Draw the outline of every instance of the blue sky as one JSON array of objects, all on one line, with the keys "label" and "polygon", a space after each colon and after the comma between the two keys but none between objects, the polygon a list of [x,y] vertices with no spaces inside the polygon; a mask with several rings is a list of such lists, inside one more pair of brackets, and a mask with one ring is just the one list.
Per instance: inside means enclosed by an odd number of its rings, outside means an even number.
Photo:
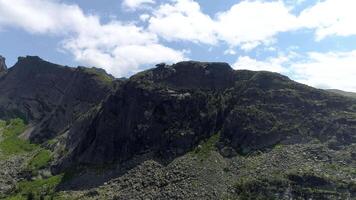
[{"label": "blue sky", "polygon": [[183,60],[218,61],[228,62],[234,69],[266,70],[282,73],[297,81],[319,88],[334,88],[356,92],[356,26],[354,25],[356,1],[352,0],[191,0],[29,0],[0,0],[0,54],[7,58],[7,63],[10,67],[16,62],[18,56],[29,55],[37,55],[52,62],[72,66],[94,66],[103,68],[117,77],[129,76],[136,72],[149,68],[160,62],[174,63]]}]

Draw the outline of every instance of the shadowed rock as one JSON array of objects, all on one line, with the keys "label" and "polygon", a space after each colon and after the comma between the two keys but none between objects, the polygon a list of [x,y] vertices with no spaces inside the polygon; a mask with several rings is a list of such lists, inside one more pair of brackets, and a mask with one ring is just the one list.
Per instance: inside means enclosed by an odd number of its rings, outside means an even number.
[{"label": "shadowed rock", "polygon": [[335,95],[300,84],[291,80],[287,77],[276,73],[266,72],[255,72],[243,70],[235,71],[226,63],[209,63],[188,61],[175,64],[170,66],[160,65],[156,68],[145,71],[133,76],[119,87],[103,104],[100,110],[90,115],[71,129],[68,133],[71,139],[67,141],[68,155],[62,162],[62,167],[69,166],[74,163],[99,164],[125,161],[136,155],[140,155],[148,152],[160,159],[172,159],[193,149],[203,140],[215,134],[220,133],[220,140],[218,147],[223,150],[229,147],[242,154],[246,154],[259,150],[266,150],[280,143],[286,144],[306,142],[316,138],[325,143],[332,138],[336,138],[343,145],[348,145],[356,141],[355,133],[356,123],[347,119],[353,118],[355,100]]},{"label": "shadowed rock", "polygon": [[58,65],[47,62],[36,56],[28,56],[26,57],[19,57],[18,61],[13,67],[8,70],[7,75],[0,80],[0,118],[6,118],[21,117],[30,123],[33,127],[32,132],[28,135],[33,141],[42,142],[52,138],[63,133],[81,116],[89,110],[97,105],[106,98],[107,94],[111,91],[112,87],[111,83],[113,78],[98,70],[87,68],[71,68]]},{"label": "shadowed rock", "polygon": [[[65,154],[59,154],[58,167],[62,169],[79,164],[101,164],[126,161],[137,155],[150,154],[156,158],[168,161],[193,149],[200,143],[215,134],[221,133],[217,147],[227,156],[235,152],[246,154],[256,151],[265,151],[279,143],[286,144],[302,143],[315,139],[335,145],[339,148],[356,142],[355,100],[306,86],[293,81],[287,77],[276,73],[241,70],[235,71],[227,63],[213,63],[189,61],[177,63],[172,65],[160,64],[155,68],[138,73],[127,80],[118,80],[98,69],[81,67],[73,68],[53,64],[34,56],[22,57],[0,80],[0,118],[22,117],[30,123],[31,128],[27,136],[34,142],[41,143],[63,135],[61,148],[66,148]],[[225,153],[228,148],[230,153]]]},{"label": "shadowed rock", "polygon": [[4,75],[7,71],[7,68],[5,60],[5,58],[0,55],[0,77],[3,73]]}]

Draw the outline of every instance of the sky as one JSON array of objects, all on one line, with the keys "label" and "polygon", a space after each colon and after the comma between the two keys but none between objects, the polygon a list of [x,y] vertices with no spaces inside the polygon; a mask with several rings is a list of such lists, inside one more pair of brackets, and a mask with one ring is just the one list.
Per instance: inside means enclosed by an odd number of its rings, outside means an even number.
[{"label": "sky", "polygon": [[63,65],[76,66],[100,67],[117,77],[128,77],[133,74],[151,67],[158,63],[165,62],[169,64],[185,60],[212,61],[227,62],[235,69],[265,70],[281,73],[299,82],[319,88],[328,89],[337,89],[356,92],[356,11],[356,0],[30,0],[0,0],[0,54],[7,58],[7,66],[15,65],[18,56],[37,55],[46,60]]}]

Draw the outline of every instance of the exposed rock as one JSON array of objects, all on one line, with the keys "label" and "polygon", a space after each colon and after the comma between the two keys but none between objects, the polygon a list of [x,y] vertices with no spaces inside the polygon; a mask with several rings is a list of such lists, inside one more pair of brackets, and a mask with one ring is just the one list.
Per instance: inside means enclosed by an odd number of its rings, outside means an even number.
[{"label": "exposed rock", "polygon": [[5,58],[0,55],[0,76],[6,73],[7,72],[7,68],[5,60]]},{"label": "exposed rock", "polygon": [[[307,142],[315,138],[321,141],[327,141],[332,138],[336,138],[342,146],[348,145],[355,142],[356,123],[347,118],[353,118],[355,100],[341,97],[322,90],[318,90],[295,82],[284,76],[274,73],[267,72],[235,71],[228,65],[224,63],[205,63],[189,61],[175,64],[171,66],[162,66],[142,72],[132,77],[121,85],[114,94],[110,96],[97,113],[93,113],[69,131],[70,139],[67,143],[69,153],[62,163],[62,167],[67,167],[74,163],[96,164],[102,163],[122,162],[142,153],[151,152],[159,159],[170,160],[193,149],[203,140],[216,133],[221,132],[220,142],[223,154],[227,156],[234,155],[234,151],[244,154],[267,150],[279,143],[290,144]],[[225,147],[230,147],[235,150],[228,153]]]},{"label": "exposed rock", "polygon": [[[235,71],[226,63],[183,62],[172,65],[160,64],[155,68],[137,74],[128,79],[115,79],[100,69],[83,67],[73,68],[53,64],[36,57],[22,57],[0,80],[0,118],[22,117],[30,123],[30,129],[21,135],[54,151],[51,174],[48,166],[36,172],[38,176],[26,173],[28,180],[43,179],[64,171],[66,176],[58,190],[62,189],[69,197],[79,199],[264,199],[352,199],[356,197],[355,180],[356,100],[296,83],[287,77],[276,73],[241,70]],[[14,190],[18,178],[18,170],[6,169],[0,172],[5,181],[0,181],[0,192],[3,196]],[[65,182],[73,169],[79,171],[69,182]],[[16,162],[0,161],[5,166],[21,165]],[[46,198],[53,197],[53,191],[43,191]],[[36,197],[42,195],[41,191],[36,191]],[[26,161],[17,161],[26,166]],[[25,193],[21,195],[34,195]]]},{"label": "exposed rock", "polygon": [[100,104],[112,90],[112,84],[107,84],[107,80],[102,80],[102,76],[112,81],[112,78],[99,72],[93,73],[90,71],[86,71],[81,68],[75,68],[65,67],[47,62],[36,56],[19,57],[17,63],[10,69],[5,77],[0,80],[0,116],[2,118],[7,118],[20,117],[25,119],[30,123],[35,125],[32,132],[29,136],[34,141],[44,141],[52,138],[66,131],[76,120],[90,109]]}]

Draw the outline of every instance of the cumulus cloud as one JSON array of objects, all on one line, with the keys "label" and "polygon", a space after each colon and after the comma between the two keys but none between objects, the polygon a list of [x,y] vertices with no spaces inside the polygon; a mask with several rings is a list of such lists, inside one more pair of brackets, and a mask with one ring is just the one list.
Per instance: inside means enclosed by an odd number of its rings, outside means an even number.
[{"label": "cumulus cloud", "polygon": [[302,55],[292,51],[286,54],[282,54],[275,57],[270,57],[260,60],[252,58],[248,56],[240,56],[233,65],[233,69],[247,69],[256,71],[260,71],[264,70],[287,74],[293,79],[297,81],[314,87],[328,89],[339,89],[356,92],[356,84],[354,80],[356,76],[356,49],[355,51],[343,52],[326,52],[328,53],[312,52],[306,53]]},{"label": "cumulus cloud", "polygon": [[266,2],[262,1],[244,1],[234,5],[227,11],[220,12],[213,18],[202,12],[199,4],[193,0],[174,0],[173,3],[167,3],[160,6],[153,14],[149,21],[149,30],[168,40],[184,40],[209,44],[215,44],[219,41],[223,41],[231,47],[239,46],[242,49],[248,51],[253,49],[262,44],[270,43],[275,35],[281,32],[297,29],[299,25],[297,17],[290,13],[286,5],[281,1]]},{"label": "cumulus cloud", "polygon": [[[219,41],[223,41],[231,47],[239,47],[243,50],[248,51],[274,40],[278,33],[288,32],[307,28],[315,30],[316,39],[319,40],[331,35],[348,36],[356,34],[356,27],[354,25],[356,1],[352,0],[329,0],[319,1],[315,4],[304,10],[298,15],[291,12],[292,7],[289,5],[291,1],[265,1],[261,0],[249,1],[248,0],[237,3],[227,10],[217,13],[212,17],[204,13],[197,2],[193,0],[172,0],[172,3],[166,3],[158,7],[149,21],[149,30],[168,40],[183,40],[208,44],[215,44]],[[294,6],[304,2],[304,0],[293,1]]]},{"label": "cumulus cloud", "polygon": [[263,60],[259,60],[252,58],[248,56],[242,56],[238,57],[237,61],[231,66],[235,69],[246,69],[254,71],[269,71],[281,73],[288,73],[288,69],[284,66],[293,58],[294,54],[290,53],[289,55],[280,55],[276,57],[270,57]]},{"label": "cumulus cloud", "polygon": [[64,49],[72,53],[77,61],[87,65],[94,65],[103,68],[117,76],[127,75],[139,69],[141,65],[150,64],[158,62],[174,62],[185,59],[183,52],[172,49],[161,44],[155,34],[146,31],[142,28],[132,24],[114,20],[104,24],[100,22],[99,17],[94,15],[86,15],[77,5],[70,5],[51,0],[47,1],[43,0],[34,0],[30,1],[24,0],[14,0],[10,1],[4,0],[0,0],[0,27],[9,26],[23,29],[29,32],[39,34],[53,34],[65,37],[61,43]]},{"label": "cumulus cloud", "polygon": [[18,28],[22,28],[31,33],[43,33],[62,34],[83,29],[94,24],[98,24],[98,17],[89,15],[85,16],[82,11],[78,6],[74,5],[60,4],[53,1],[35,0],[31,1],[25,0],[0,0],[0,26],[13,26]]},{"label": "cumulus cloud", "polygon": [[297,17],[290,13],[289,9],[284,4],[282,1],[265,2],[263,1],[244,1],[234,5],[227,11],[219,13],[216,20],[216,29],[219,39],[227,42],[227,44],[234,46],[241,45],[243,49],[250,50],[266,42],[268,42],[277,34],[281,32],[290,31],[298,28],[299,25]]},{"label": "cumulus cloud", "polygon": [[321,40],[328,36],[336,35],[341,36],[345,36],[356,35],[356,28],[355,24],[356,14],[355,10],[356,6],[356,1],[352,0],[327,0],[319,2],[313,6],[304,10],[299,17],[300,23],[302,23],[304,27],[314,29],[316,30],[316,36],[317,40]]},{"label": "cumulus cloud", "polygon": [[174,0],[174,3],[167,3],[160,6],[157,11],[153,12],[153,16],[149,20],[149,30],[157,34],[165,39],[170,41],[175,40],[185,40],[194,42],[198,42],[208,44],[214,44],[218,41],[215,35],[215,22],[207,15],[202,12],[198,3],[192,0]]},{"label": "cumulus cloud", "polygon": [[247,51],[253,49],[261,44],[268,43],[272,40],[274,36],[280,32],[292,30],[298,28],[299,24],[296,16],[292,15],[282,1],[267,2],[261,1],[244,1],[233,6],[229,10],[218,13],[214,19],[202,12],[198,3],[193,0],[174,0],[173,3],[169,3],[161,5],[158,10],[154,12],[154,16],[149,19],[149,29],[167,40],[184,40],[209,44],[215,44],[219,41],[223,41],[232,47],[238,46],[242,49]]},{"label": "cumulus cloud", "polygon": [[297,81],[299,81],[309,85],[321,88],[334,89],[341,89],[356,92],[356,85],[355,81],[356,73],[356,51],[352,51],[348,52],[330,52],[324,53],[312,52],[308,53],[307,59],[305,61],[292,64],[290,67]]},{"label": "cumulus cloud", "polygon": [[126,8],[133,10],[135,10],[139,8],[143,8],[141,7],[149,4],[153,4],[156,2],[153,0],[123,0],[122,5]]}]

